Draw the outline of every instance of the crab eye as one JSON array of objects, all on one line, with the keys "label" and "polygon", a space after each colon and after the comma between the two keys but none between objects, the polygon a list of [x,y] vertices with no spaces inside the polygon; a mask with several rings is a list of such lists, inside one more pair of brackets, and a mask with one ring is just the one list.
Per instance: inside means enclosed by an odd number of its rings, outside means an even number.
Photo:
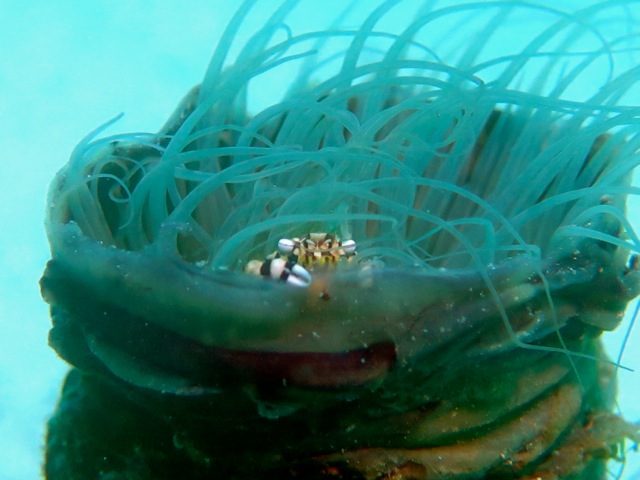
[{"label": "crab eye", "polygon": [[347,240],[343,242],[342,243],[342,248],[344,251],[346,255],[351,255],[355,254],[356,246],[356,242],[353,240]]},{"label": "crab eye", "polygon": [[278,247],[279,251],[283,254],[287,254],[292,253],[295,247],[295,243],[292,239],[283,238],[278,241]]}]

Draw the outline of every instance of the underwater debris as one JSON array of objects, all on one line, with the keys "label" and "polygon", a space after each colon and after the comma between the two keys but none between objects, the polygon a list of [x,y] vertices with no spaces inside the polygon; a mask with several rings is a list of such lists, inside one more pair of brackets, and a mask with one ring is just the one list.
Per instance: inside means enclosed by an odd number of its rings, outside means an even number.
[{"label": "underwater debris", "polygon": [[[201,86],[191,91],[159,134],[96,137],[111,122],[83,139],[52,184],[46,224],[52,255],[41,281],[42,295],[51,306],[50,345],[72,366],[48,432],[45,471],[48,479],[125,478],[297,478],[390,479],[550,478],[605,479],[608,459],[617,459],[624,440],[638,441],[638,429],[615,414],[615,367],[602,349],[601,335],[618,327],[628,302],[640,293],[640,242],[624,212],[633,172],[640,160],[639,107],[623,102],[640,77],[640,66],[617,71],[612,60],[633,50],[638,34],[609,37],[607,24],[628,24],[632,2],[611,2],[569,13],[521,2],[480,2],[433,9],[428,1],[395,32],[378,27],[395,9],[408,8],[409,1],[380,2],[355,29],[339,26],[297,35],[282,22],[298,1],[283,1],[232,61],[224,61],[246,15],[261,2],[245,1],[225,32]],[[246,91],[266,73],[293,64],[301,66],[289,90],[261,112],[251,113]],[[498,42],[500,49],[487,55],[490,46],[531,14],[541,20],[535,33],[521,42]],[[605,75],[600,84],[576,100],[570,88],[603,64]],[[281,260],[267,275],[284,281],[267,281],[246,271],[261,272],[266,260]],[[319,268],[325,257],[336,268]]]}]

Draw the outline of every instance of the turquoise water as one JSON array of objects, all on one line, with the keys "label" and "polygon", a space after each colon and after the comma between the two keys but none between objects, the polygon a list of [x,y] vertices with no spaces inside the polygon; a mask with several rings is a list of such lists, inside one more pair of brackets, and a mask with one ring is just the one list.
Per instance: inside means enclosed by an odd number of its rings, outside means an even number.
[{"label": "turquoise water", "polygon": [[0,393],[0,480],[34,479],[39,477],[45,421],[54,407],[66,366],[47,345],[47,335],[50,324],[47,305],[40,298],[38,280],[49,257],[43,224],[46,190],[56,171],[66,162],[73,147],[89,130],[121,112],[126,113],[116,128],[120,131],[155,131],[160,127],[184,93],[201,79],[223,22],[231,14],[214,7],[214,2],[190,2],[191,7],[159,8],[156,2],[109,2],[35,1],[2,2],[0,25],[3,48],[0,57],[0,107],[3,128],[2,139],[7,154],[2,160],[1,216],[4,226],[0,233]]},{"label": "turquoise water", "polygon": [[[55,173],[66,161],[75,144],[90,130],[121,112],[126,114],[109,132],[156,131],[188,89],[200,81],[222,29],[239,2],[191,1],[185,3],[141,1],[132,4],[122,1],[57,2],[53,3],[32,0],[9,5],[3,2],[0,23],[3,49],[0,58],[0,113],[2,120],[2,141],[4,148],[1,195],[3,223],[0,232],[0,396],[0,479],[31,479],[39,476],[45,421],[55,402],[66,367],[47,346],[48,307],[41,301],[37,283],[49,255],[42,223],[47,185]],[[343,2],[338,0],[325,0],[314,4],[308,2],[288,21],[294,30],[303,29],[311,23],[322,27],[332,20]],[[629,419],[640,419],[638,372],[621,374],[621,407]],[[631,337],[622,364],[640,370],[640,334],[637,329]],[[632,455],[623,478],[640,478],[640,461]],[[609,340],[613,355],[617,354],[625,329],[624,324]],[[584,2],[562,2],[567,8]],[[264,1],[265,6],[277,5],[277,1]],[[255,106],[265,100],[256,95]],[[254,26],[261,19],[252,18]]]}]

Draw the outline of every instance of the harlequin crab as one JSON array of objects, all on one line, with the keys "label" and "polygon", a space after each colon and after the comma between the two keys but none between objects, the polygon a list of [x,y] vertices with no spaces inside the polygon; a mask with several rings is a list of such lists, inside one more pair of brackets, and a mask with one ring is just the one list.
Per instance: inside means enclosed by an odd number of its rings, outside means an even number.
[{"label": "harlequin crab", "polygon": [[260,275],[282,281],[295,286],[307,287],[312,282],[312,277],[309,271],[316,267],[322,267],[335,265],[344,257],[348,262],[356,253],[356,244],[354,240],[340,241],[336,235],[322,232],[310,233],[300,238],[296,237],[292,239],[284,238],[278,241],[278,250],[267,256],[266,260],[252,260],[245,267],[246,272],[256,275]]}]

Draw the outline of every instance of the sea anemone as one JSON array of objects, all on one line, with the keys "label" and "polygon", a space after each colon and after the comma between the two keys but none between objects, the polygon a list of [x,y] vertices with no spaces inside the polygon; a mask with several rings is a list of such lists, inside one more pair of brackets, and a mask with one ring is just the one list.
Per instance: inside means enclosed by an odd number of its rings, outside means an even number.
[{"label": "sea anemone", "polygon": [[[482,2],[436,7],[430,2],[387,1],[375,6],[355,28],[339,22],[323,30],[299,34],[284,22],[298,0],[285,0],[229,61],[244,19],[263,4],[248,0],[241,5],[222,36],[202,84],[190,91],[160,133],[98,137],[113,119],[82,140],[51,186],[46,225],[53,255],[42,280],[43,296],[52,306],[51,346],[74,367],[49,430],[46,471],[50,478],[97,478],[97,473],[146,478],[238,478],[604,478],[607,459],[617,456],[625,438],[638,439],[636,429],[611,413],[615,399],[615,366],[603,352],[599,334],[617,328],[628,301],[640,293],[640,242],[624,212],[633,172],[640,160],[639,107],[629,104],[640,77],[640,67],[620,68],[619,64],[639,46],[631,2],[608,2],[571,13],[518,1]],[[255,113],[251,97],[267,89],[269,104]],[[125,433],[95,435],[96,425],[119,425]],[[321,265],[317,238],[327,238],[330,256]],[[272,80],[281,69],[291,79],[284,89]],[[282,281],[301,271],[303,282]]]}]

